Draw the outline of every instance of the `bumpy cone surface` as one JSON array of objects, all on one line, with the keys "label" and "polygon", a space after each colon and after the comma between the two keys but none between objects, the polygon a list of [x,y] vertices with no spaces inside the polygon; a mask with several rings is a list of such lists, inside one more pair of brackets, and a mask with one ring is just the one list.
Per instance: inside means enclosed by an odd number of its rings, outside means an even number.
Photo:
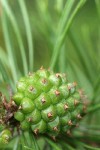
[{"label": "bumpy cone surface", "polygon": [[17,91],[13,98],[18,108],[14,115],[15,119],[20,122],[20,125],[22,130],[26,130],[30,129],[36,134],[41,133],[45,133],[51,136],[52,136],[56,137],[57,135],[65,133],[69,133],[71,128],[75,127],[84,114],[85,106],[83,102],[83,96],[81,91],[77,90],[76,84],[75,82],[71,83],[68,82],[66,78],[65,74],[56,73],[56,74],[48,70],[41,68],[41,69],[34,73],[29,73],[29,75],[25,77],[21,78],[17,84]]}]

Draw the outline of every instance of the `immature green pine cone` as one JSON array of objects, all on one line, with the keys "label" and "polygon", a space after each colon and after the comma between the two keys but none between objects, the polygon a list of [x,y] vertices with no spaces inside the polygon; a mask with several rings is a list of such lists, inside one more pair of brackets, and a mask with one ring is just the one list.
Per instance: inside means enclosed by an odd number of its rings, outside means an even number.
[{"label": "immature green pine cone", "polygon": [[37,71],[34,73],[29,73],[29,75],[25,77],[21,78],[17,84],[17,91],[15,95],[13,97],[14,101],[18,107],[17,113],[16,111],[14,115],[14,116],[16,120],[20,122],[20,125],[22,130],[26,130],[30,129],[36,134],[40,133],[42,134],[44,133],[54,137],[64,133],[69,133],[70,129],[71,129],[76,126],[79,121],[82,117],[84,115],[85,105],[83,102],[83,96],[81,91],[77,90],[75,82],[71,83],[68,82],[66,78],[65,74],[57,73],[56,74],[48,70],[41,68],[41,69]]}]

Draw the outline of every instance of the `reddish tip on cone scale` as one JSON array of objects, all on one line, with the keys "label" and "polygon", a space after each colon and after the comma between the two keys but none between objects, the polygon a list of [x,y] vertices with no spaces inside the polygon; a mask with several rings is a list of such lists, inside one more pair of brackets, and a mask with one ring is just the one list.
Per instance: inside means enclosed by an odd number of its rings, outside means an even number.
[{"label": "reddish tip on cone scale", "polygon": [[33,89],[33,86],[30,86],[29,90],[32,91],[33,91],[34,87]]},{"label": "reddish tip on cone scale", "polygon": [[55,136],[51,136],[51,138],[55,141],[56,141],[56,137]]},{"label": "reddish tip on cone scale", "polygon": [[82,117],[79,113],[77,116],[77,119],[82,119]]},{"label": "reddish tip on cone scale", "polygon": [[76,87],[77,86],[77,82],[73,82],[73,86]]},{"label": "reddish tip on cone scale", "polygon": [[74,102],[74,106],[77,106],[79,103],[79,101],[75,99]]},{"label": "reddish tip on cone scale", "polygon": [[58,131],[58,127],[57,129],[56,125],[53,129],[54,131]]},{"label": "reddish tip on cone scale", "polygon": [[60,94],[60,93],[57,89],[55,92],[56,97],[57,96],[61,95]]},{"label": "reddish tip on cone scale", "polygon": [[28,122],[32,122],[32,118],[28,118]]},{"label": "reddish tip on cone scale", "polygon": [[73,124],[71,120],[69,120],[68,123],[69,126],[72,126]]},{"label": "reddish tip on cone scale", "polygon": [[34,132],[37,136],[37,133],[38,135],[39,129],[35,129]]},{"label": "reddish tip on cone scale", "polygon": [[41,101],[43,103],[47,102],[46,101],[45,98],[42,98]]},{"label": "reddish tip on cone scale", "polygon": [[40,70],[43,70],[45,68],[42,66],[41,65]]},{"label": "reddish tip on cone scale", "polygon": [[44,84],[46,84],[47,80],[45,79],[43,79],[42,82]]},{"label": "reddish tip on cone scale", "polygon": [[66,110],[69,108],[67,104],[65,104],[64,107],[65,111]]},{"label": "reddish tip on cone scale", "polygon": [[58,73],[56,73],[56,77],[59,78],[60,76],[60,74]]},{"label": "reddish tip on cone scale", "polygon": [[47,115],[49,119],[50,118],[53,116],[51,112],[50,111]]},{"label": "reddish tip on cone scale", "polygon": [[22,108],[21,104],[18,109],[19,110],[23,109]]},{"label": "reddish tip on cone scale", "polygon": [[69,85],[67,85],[69,91],[71,88],[71,86]]},{"label": "reddish tip on cone scale", "polygon": [[11,103],[14,107],[16,105],[14,101],[11,101]]}]

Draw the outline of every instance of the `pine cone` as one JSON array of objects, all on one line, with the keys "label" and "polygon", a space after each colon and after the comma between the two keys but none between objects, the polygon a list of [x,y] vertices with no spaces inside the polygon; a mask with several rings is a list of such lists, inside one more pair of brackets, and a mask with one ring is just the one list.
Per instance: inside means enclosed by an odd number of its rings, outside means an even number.
[{"label": "pine cone", "polygon": [[16,120],[20,122],[20,125],[22,130],[26,130],[30,129],[36,134],[40,133],[44,133],[55,137],[64,133],[69,133],[70,130],[77,125],[77,124],[84,114],[85,109],[85,105],[83,101],[83,99],[84,95],[78,89],[77,91],[77,86],[75,82],[71,83],[68,82],[66,78],[65,74],[56,73],[56,74],[48,70],[41,68],[41,69],[34,73],[29,73],[29,75],[25,77],[21,78],[17,84],[17,91],[15,95],[13,97],[14,101],[18,107],[18,109],[15,113],[14,116]]}]

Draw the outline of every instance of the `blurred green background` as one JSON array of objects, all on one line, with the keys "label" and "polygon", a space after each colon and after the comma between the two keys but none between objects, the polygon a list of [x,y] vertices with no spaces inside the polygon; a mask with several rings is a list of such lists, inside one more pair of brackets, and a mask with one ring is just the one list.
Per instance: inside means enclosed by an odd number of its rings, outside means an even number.
[{"label": "blurred green background", "polygon": [[[66,73],[70,81],[77,81],[80,88],[84,89],[91,107],[97,104],[98,105],[100,101],[100,0],[38,0],[1,0],[0,7],[0,63],[0,89],[6,93],[6,85],[12,86],[14,92],[15,90],[15,84],[18,79],[22,76],[26,74],[30,71],[34,71],[38,69],[42,66],[53,69],[56,72],[62,72]],[[91,121],[92,125],[100,125],[100,120],[97,118],[100,117],[100,111],[96,111],[91,114],[87,116],[86,121],[84,120],[83,122],[86,126]]]}]

